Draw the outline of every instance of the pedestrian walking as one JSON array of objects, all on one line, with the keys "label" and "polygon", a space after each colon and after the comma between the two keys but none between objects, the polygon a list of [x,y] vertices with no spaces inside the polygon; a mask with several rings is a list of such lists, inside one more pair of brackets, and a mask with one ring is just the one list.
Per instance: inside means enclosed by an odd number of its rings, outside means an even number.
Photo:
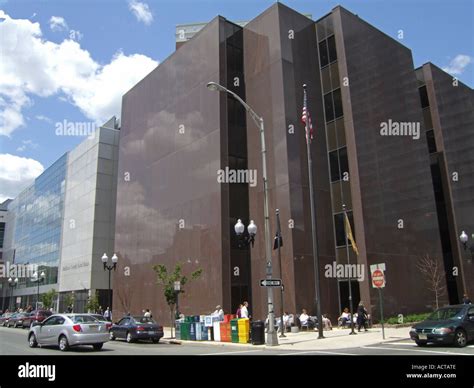
[{"label": "pedestrian walking", "polygon": [[149,309],[146,309],[144,315],[144,317],[148,318],[152,318],[152,315]]},{"label": "pedestrian walking", "polygon": [[104,317],[107,321],[111,322],[112,320],[112,313],[109,307],[107,307],[106,311],[104,313]]},{"label": "pedestrian walking", "polygon": [[244,301],[242,306],[240,310],[241,318],[250,318],[250,316],[248,308],[249,305],[247,301]]},{"label": "pedestrian walking", "polygon": [[358,306],[357,313],[357,319],[358,331],[360,332],[362,326],[363,326],[365,331],[368,331],[367,325],[368,327],[367,321],[368,317],[368,313],[364,305],[363,301],[360,301]]},{"label": "pedestrian walking", "polygon": [[242,304],[239,304],[239,306],[236,312],[237,319],[238,318],[242,318],[241,314],[241,310],[243,306]]},{"label": "pedestrian walking", "polygon": [[470,304],[472,303],[467,293],[466,292],[463,296],[463,304]]}]

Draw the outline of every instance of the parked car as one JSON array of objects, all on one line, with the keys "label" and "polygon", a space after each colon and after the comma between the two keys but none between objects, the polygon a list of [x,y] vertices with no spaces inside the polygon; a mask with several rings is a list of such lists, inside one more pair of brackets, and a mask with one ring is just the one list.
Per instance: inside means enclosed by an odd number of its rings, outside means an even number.
[{"label": "parked car", "polygon": [[9,319],[7,323],[7,327],[15,327],[13,328],[21,327],[23,326],[23,322],[24,318],[29,314],[27,313],[24,312],[20,313],[16,313],[12,315]]},{"label": "parked car", "polygon": [[440,308],[431,314],[423,321],[413,326],[410,331],[410,337],[419,346],[425,346],[429,343],[448,344],[452,344],[458,347],[464,347],[469,341],[474,339],[474,305],[470,304],[463,304],[461,305],[453,305]]},{"label": "parked car", "polygon": [[92,345],[95,350],[101,350],[104,343],[109,340],[109,334],[105,324],[88,314],[54,314],[42,322],[35,322],[29,331],[28,336],[29,346],[33,348],[39,345],[57,345],[61,351],[67,351],[71,346],[86,345]]},{"label": "parked car", "polygon": [[117,323],[113,324],[110,330],[110,340],[114,340],[119,338],[124,339],[129,343],[139,340],[150,340],[154,343],[158,343],[163,336],[163,327],[159,325],[156,321],[151,318],[140,316],[126,316]]},{"label": "parked car", "polygon": [[112,323],[107,320],[103,315],[99,314],[89,314],[92,316],[97,319],[97,320],[106,324],[107,330],[108,330],[112,327]]},{"label": "parked car", "polygon": [[12,313],[8,312],[10,313],[5,313],[1,316],[0,317],[0,325],[5,326],[7,325],[8,321],[10,318],[14,313]]},{"label": "parked car", "polygon": [[26,316],[23,320],[23,328],[30,328],[34,322],[40,322],[44,321],[47,317],[51,316],[52,314],[53,313],[48,310],[34,310]]}]

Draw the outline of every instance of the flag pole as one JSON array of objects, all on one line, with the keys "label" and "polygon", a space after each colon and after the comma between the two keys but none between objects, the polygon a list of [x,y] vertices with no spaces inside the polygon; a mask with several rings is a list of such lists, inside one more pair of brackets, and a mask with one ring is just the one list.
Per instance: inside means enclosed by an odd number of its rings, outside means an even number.
[{"label": "flag pole", "polygon": [[[354,331],[353,308],[353,303],[351,283],[351,271],[347,271],[348,273],[348,281],[349,297],[351,326],[351,330],[350,335],[353,335],[358,334]],[[345,239],[346,247],[346,251],[348,267],[350,268],[350,258],[349,254],[348,235],[348,226],[349,220],[347,216],[347,212],[345,203],[342,206],[344,214]]]},{"label": "flag pole", "polygon": [[312,170],[312,162],[310,146],[311,136],[309,125],[309,114],[307,106],[307,88],[306,84],[303,84],[304,96],[304,106],[306,113],[305,125],[307,150],[308,171],[309,177],[310,204],[311,214],[313,259],[314,261],[314,271],[315,293],[316,304],[318,324],[318,339],[324,338],[323,331],[323,326],[321,310],[321,298],[320,275],[319,260],[317,242],[316,218],[314,200],[314,194]]}]

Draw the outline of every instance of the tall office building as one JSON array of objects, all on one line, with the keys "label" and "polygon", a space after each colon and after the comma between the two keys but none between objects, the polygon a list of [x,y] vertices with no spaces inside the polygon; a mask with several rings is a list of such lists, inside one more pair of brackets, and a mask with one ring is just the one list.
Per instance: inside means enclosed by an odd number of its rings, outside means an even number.
[{"label": "tall office building", "polygon": [[5,291],[2,296],[9,307],[23,307],[36,304],[38,291],[41,294],[53,289],[59,292],[59,297],[55,304],[55,308],[64,311],[66,301],[74,300],[74,309],[79,312],[84,311],[89,296],[97,290],[101,304],[106,305],[108,298],[108,287],[107,276],[102,267],[101,257],[104,253],[113,254],[114,238],[116,183],[119,132],[116,120],[112,118],[74,149],[61,157],[41,174],[35,181],[8,204],[8,211],[4,252],[4,259],[12,264],[25,264],[36,265],[40,275],[44,271],[44,279],[38,284],[30,277],[19,277],[18,285],[13,289],[12,298]]},{"label": "tall office building", "polygon": [[[427,281],[419,272],[420,258],[427,256],[448,271],[441,239],[439,214],[418,87],[410,50],[340,6],[316,22],[278,2],[242,27],[219,16],[178,42],[176,51],[123,97],[118,183],[116,229],[116,249],[121,263],[116,275],[114,309],[120,312],[138,312],[147,307],[159,315],[168,316],[163,294],[156,281],[153,265],[164,264],[169,268],[181,261],[185,274],[202,267],[203,276],[187,286],[179,305],[183,313],[205,313],[221,303],[227,312],[234,311],[240,302],[249,300],[254,318],[263,318],[267,311],[267,294],[258,282],[267,276],[264,240],[263,197],[260,132],[247,112],[232,96],[208,90],[205,84],[214,80],[236,93],[264,118],[272,237],[276,231],[275,209],[280,209],[283,239],[281,273],[275,250],[273,254],[273,275],[284,280],[285,310],[299,313],[303,307],[315,313],[315,284],[320,281],[322,310],[334,319],[349,302],[348,277],[326,270],[338,264],[359,264],[360,274],[353,274],[351,284],[354,306],[361,300],[377,315],[379,293],[371,287],[369,266],[384,263],[387,282],[384,292],[386,313],[391,315],[425,311],[435,302]],[[303,84],[307,85],[309,110],[313,120],[314,136],[311,146],[317,227],[317,248],[321,277],[316,281],[311,232],[310,203],[305,135],[301,117],[303,102]],[[242,246],[233,229],[237,220],[256,222],[258,231],[254,247]],[[346,244],[342,207],[345,203],[359,254]],[[239,182],[219,179],[223,171],[252,172],[255,181]],[[442,304],[455,297],[448,292],[437,301]],[[280,296],[275,292],[276,309],[279,313]],[[463,197],[473,184],[465,183]],[[459,268],[465,277],[465,266]]]},{"label": "tall office building", "polygon": [[[473,264],[474,254],[474,201],[474,139],[471,132],[474,127],[474,94],[472,89],[432,64],[428,62],[416,70],[427,141],[436,202],[444,265],[447,277],[447,291],[450,303],[454,303],[460,300],[464,293],[474,294],[474,268]],[[463,231],[468,235],[468,242],[465,247],[460,241],[460,236]]]}]

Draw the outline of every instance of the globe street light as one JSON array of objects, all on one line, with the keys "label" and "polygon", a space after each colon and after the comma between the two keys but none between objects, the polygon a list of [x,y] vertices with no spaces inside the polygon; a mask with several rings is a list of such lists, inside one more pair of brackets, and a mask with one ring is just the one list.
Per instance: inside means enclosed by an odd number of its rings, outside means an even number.
[{"label": "globe street light", "polygon": [[118,256],[114,253],[111,259],[112,263],[111,265],[108,265],[108,259],[109,259],[106,253],[105,252],[101,258],[101,260],[103,264],[104,271],[107,270],[108,272],[108,306],[111,312],[112,308],[111,303],[111,271],[113,270],[115,271],[118,260]]},{"label": "globe street light", "polygon": [[[459,237],[460,240],[463,245],[465,251],[467,251],[469,248],[471,255],[471,257],[468,256],[468,262],[470,262],[472,258],[473,260],[474,258],[474,244],[470,244],[470,246],[468,246],[468,240],[469,238],[464,229]],[[473,240],[474,238],[474,233],[472,236]]]},{"label": "globe street light", "polygon": [[10,312],[13,309],[11,305],[12,305],[13,299],[13,290],[18,284],[18,279],[17,277],[15,278],[14,279],[10,277],[8,280],[8,282],[10,289],[10,304],[9,302]]},{"label": "globe street light", "polygon": [[[264,240],[267,275],[268,280],[272,278],[272,241],[270,235],[269,206],[268,193],[268,186],[266,160],[266,151],[264,131],[264,120],[243,100],[235,93],[226,88],[225,87],[214,82],[209,82],[206,87],[210,90],[228,93],[240,103],[246,110],[260,131],[262,163],[263,194],[264,198],[264,232],[265,242]],[[269,328],[267,334],[266,345],[271,346],[278,345],[278,339],[274,324],[273,287],[267,287],[267,298],[268,310]]]},{"label": "globe street light", "polygon": [[45,274],[43,270],[39,276],[37,272],[35,272],[35,273],[32,281],[37,283],[37,291],[36,306],[36,310],[38,310],[39,296],[39,284],[45,280]]}]

